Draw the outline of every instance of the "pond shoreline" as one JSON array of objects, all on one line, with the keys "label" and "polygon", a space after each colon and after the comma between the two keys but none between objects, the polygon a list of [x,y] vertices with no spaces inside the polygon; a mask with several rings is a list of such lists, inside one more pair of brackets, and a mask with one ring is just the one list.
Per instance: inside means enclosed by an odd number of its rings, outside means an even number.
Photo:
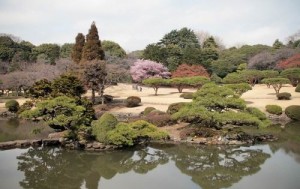
[{"label": "pond shoreline", "polygon": [[[7,150],[19,148],[40,147],[60,147],[73,150],[96,151],[107,151],[123,149],[128,147],[105,144],[95,141],[83,142],[77,141],[67,140],[63,138],[44,138],[46,139],[17,140],[4,142],[0,142],[0,150]],[[263,134],[261,135],[251,136],[246,140],[231,140],[225,137],[202,138],[189,138],[185,140],[170,140],[146,141],[142,141],[134,146],[139,146],[151,143],[160,144],[186,144],[205,145],[209,146],[210,145],[236,146],[249,145],[254,145],[258,143],[278,141],[278,138],[272,135],[268,134]]]}]

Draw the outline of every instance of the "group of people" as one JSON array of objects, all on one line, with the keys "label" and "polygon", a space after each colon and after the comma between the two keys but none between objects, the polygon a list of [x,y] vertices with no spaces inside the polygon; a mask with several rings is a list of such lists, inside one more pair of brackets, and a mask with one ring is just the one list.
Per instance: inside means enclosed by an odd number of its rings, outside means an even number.
[{"label": "group of people", "polygon": [[133,84],[132,87],[133,90],[136,90],[142,92],[142,87],[137,85],[138,84]]}]

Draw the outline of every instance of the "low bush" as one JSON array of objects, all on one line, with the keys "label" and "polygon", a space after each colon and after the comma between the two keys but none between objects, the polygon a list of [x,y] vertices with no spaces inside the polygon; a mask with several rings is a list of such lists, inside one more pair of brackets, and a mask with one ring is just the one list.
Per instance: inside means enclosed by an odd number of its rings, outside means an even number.
[{"label": "low bush", "polygon": [[271,114],[280,115],[281,115],[283,110],[282,109],[280,106],[276,105],[266,105],[266,107],[265,107],[267,112]]},{"label": "low bush", "polygon": [[193,93],[182,93],[180,96],[181,98],[188,99],[193,99]]},{"label": "low bush", "polygon": [[26,110],[30,110],[34,105],[35,104],[31,101],[27,101],[22,105],[21,105],[18,111],[18,115],[19,114]]},{"label": "low bush", "polygon": [[146,107],[143,112],[142,114],[145,116],[146,116],[151,112],[154,110],[157,110],[153,107]]},{"label": "low bush", "polygon": [[180,109],[186,105],[188,103],[184,102],[180,102],[176,103],[170,104],[167,110],[167,113],[171,115],[179,111],[179,109]]},{"label": "low bush", "polygon": [[265,114],[266,113],[264,113],[257,108],[253,107],[248,107],[247,106],[246,111],[252,115],[256,116],[258,118],[261,120],[266,120],[267,118]]},{"label": "low bush", "polygon": [[295,89],[295,92],[300,92],[300,85],[299,83]]},{"label": "low bush", "polygon": [[115,126],[117,127],[107,133],[107,137],[109,141],[109,143],[121,146],[132,146],[144,140],[149,140],[153,139],[155,140],[160,139],[167,138],[168,135],[164,132],[158,131],[156,126],[148,122],[143,120],[139,120],[131,123],[125,123],[121,122]]},{"label": "low bush", "polygon": [[291,96],[291,94],[287,92],[282,92],[284,93],[278,93],[277,96],[278,100],[290,100]]},{"label": "low bush", "polygon": [[154,111],[153,111],[149,113],[144,119],[149,122],[159,127],[165,126],[173,123],[173,122],[170,115],[164,112],[165,113],[157,113]]},{"label": "low bush", "polygon": [[20,108],[19,103],[15,100],[10,100],[6,102],[5,105],[5,106],[8,110],[8,111],[16,113],[19,109]]},{"label": "low bush", "polygon": [[98,120],[93,121],[91,125],[92,125],[92,133],[95,137],[97,141],[105,143],[108,143],[107,138],[107,133],[115,128],[115,127],[118,123],[118,121],[113,115],[108,113],[104,113]]},{"label": "low bush", "polygon": [[126,106],[129,107],[135,107],[139,106],[139,105],[141,102],[141,98],[136,96],[131,96],[127,98],[126,101]]},{"label": "low bush", "polygon": [[300,105],[290,105],[292,106],[288,106],[285,110],[285,114],[290,118],[293,120],[300,121]]}]

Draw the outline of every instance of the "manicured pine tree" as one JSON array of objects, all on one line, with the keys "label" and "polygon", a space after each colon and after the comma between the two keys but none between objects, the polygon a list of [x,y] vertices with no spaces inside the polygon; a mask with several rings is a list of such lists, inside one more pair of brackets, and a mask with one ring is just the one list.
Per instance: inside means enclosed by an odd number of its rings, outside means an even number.
[{"label": "manicured pine tree", "polygon": [[95,22],[93,22],[89,31],[89,32],[86,37],[86,42],[83,49],[82,56],[82,60],[83,62],[95,60],[104,60],[105,56],[104,52],[101,45],[101,41],[100,41],[97,28],[95,24]]},{"label": "manicured pine tree", "polygon": [[82,33],[78,33],[78,36],[77,34],[75,41],[76,39],[75,45],[73,47],[72,54],[71,56],[73,61],[78,64],[81,61],[83,48],[85,44],[85,38],[83,34]]}]

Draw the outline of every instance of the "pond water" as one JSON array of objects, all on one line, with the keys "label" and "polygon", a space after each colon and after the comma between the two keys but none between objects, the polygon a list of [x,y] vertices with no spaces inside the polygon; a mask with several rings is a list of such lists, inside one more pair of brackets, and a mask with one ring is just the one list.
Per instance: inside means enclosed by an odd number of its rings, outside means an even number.
[{"label": "pond water", "polygon": [[66,150],[58,148],[34,148],[0,151],[0,188],[7,189],[75,189],[115,189],[120,188],[141,189],[165,188],[180,189],[184,188],[195,189],[210,189],[233,188],[240,189],[247,188],[274,188],[295,189],[300,187],[300,124],[291,125],[284,129],[270,129],[275,133],[280,133],[283,137],[277,142],[252,146],[243,146],[239,147],[225,146],[177,145],[163,145],[153,144],[149,146],[110,152],[90,152]]},{"label": "pond water", "polygon": [[13,119],[0,119],[0,142],[10,141],[14,140],[31,139],[38,139],[47,137],[50,132],[54,131],[44,123],[40,121],[41,122],[35,122],[17,119],[15,118]]}]

